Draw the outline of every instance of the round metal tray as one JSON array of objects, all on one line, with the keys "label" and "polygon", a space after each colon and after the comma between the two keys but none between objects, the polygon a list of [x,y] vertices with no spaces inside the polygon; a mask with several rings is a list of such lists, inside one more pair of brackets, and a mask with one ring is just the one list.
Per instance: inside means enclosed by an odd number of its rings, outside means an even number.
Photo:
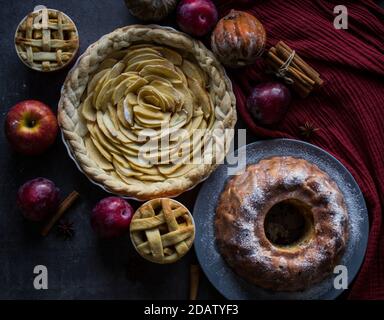
[{"label": "round metal tray", "polygon": [[[214,220],[217,201],[229,177],[227,171],[230,166],[226,163],[222,165],[209,177],[200,190],[194,209],[194,216],[196,227],[195,251],[201,266],[211,283],[228,299],[333,299],[342,293],[343,289],[335,289],[333,284],[335,273],[321,282],[301,292],[275,292],[263,289],[247,282],[235,274],[221,256],[215,243]],[[349,225],[350,235],[346,250],[339,264],[346,266],[348,271],[348,283],[350,284],[356,275],[363,261],[368,241],[369,222],[367,210],[363,196],[355,180],[346,168],[335,158],[325,151],[311,144],[295,140],[283,139],[275,139],[256,142],[236,150],[235,155],[241,150],[246,152],[246,164],[254,164],[263,159],[275,156],[292,156],[304,159],[315,164],[329,175],[338,185],[344,196],[349,215]]]}]

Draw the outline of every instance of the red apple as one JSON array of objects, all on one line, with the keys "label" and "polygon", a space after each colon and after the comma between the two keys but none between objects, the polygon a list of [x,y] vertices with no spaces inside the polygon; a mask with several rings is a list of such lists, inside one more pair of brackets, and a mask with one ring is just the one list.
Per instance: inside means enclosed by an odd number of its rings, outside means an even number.
[{"label": "red apple", "polygon": [[261,83],[254,88],[247,100],[247,106],[250,113],[257,122],[264,125],[272,125],[277,123],[283,119],[288,109],[291,99],[290,91],[284,84],[277,82],[270,82],[266,83]]},{"label": "red apple", "polygon": [[52,181],[44,178],[36,178],[25,183],[18,189],[17,203],[23,214],[26,219],[33,221],[40,221],[45,219],[57,209],[59,204],[59,190]]},{"label": "red apple", "polygon": [[218,19],[218,15],[217,10],[215,6],[211,0],[182,0],[179,4],[177,10],[177,22],[180,28],[185,32],[190,34],[194,36],[202,36],[206,34],[211,31],[216,24]]},{"label": "red apple", "polygon": [[58,131],[58,126],[56,117],[49,107],[40,101],[32,100],[25,100],[13,106],[9,111],[6,117],[5,124],[5,133],[12,147],[19,153],[27,155],[36,155],[42,153],[54,142]]},{"label": "red apple", "polygon": [[91,218],[91,224],[93,228],[100,237],[105,238],[110,238],[119,236],[128,231],[134,211],[130,204],[122,198],[116,197],[107,197],[98,202],[92,211]]}]

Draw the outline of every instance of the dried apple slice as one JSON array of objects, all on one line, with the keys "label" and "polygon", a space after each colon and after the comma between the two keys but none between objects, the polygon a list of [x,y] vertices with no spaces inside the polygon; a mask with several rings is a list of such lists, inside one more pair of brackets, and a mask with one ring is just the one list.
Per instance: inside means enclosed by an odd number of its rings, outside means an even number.
[{"label": "dried apple slice", "polygon": [[128,52],[121,61],[126,62],[135,57],[140,55],[149,54],[159,55],[158,51],[155,50],[149,47],[140,48],[131,46],[133,47],[130,47]]},{"label": "dried apple slice", "polygon": [[130,164],[132,168],[133,169],[139,172],[150,175],[159,175],[159,171],[154,167],[148,168],[141,167],[134,164],[135,163],[130,163]]},{"label": "dried apple slice", "polygon": [[181,107],[184,112],[187,116],[187,121],[189,122],[193,115],[194,101],[194,100],[189,89],[183,84],[181,85],[179,85],[175,86],[182,97],[182,102]]},{"label": "dried apple slice", "polygon": [[199,83],[201,87],[205,87],[206,83],[206,76],[204,72],[197,65],[193,63],[188,60],[184,59],[181,68],[183,72],[188,78],[197,80]]},{"label": "dried apple slice", "polygon": [[109,69],[104,69],[95,74],[89,82],[87,89],[87,95],[93,94],[96,90],[95,89],[96,86],[99,82],[104,77],[107,72],[109,72]]},{"label": "dried apple slice", "polygon": [[202,124],[203,119],[203,115],[201,112],[200,114],[196,116],[192,119],[190,131],[192,132],[200,127],[201,122]]},{"label": "dried apple slice", "polygon": [[124,62],[121,61],[117,63],[111,68],[110,75],[110,77],[111,79],[116,77],[122,73],[126,66]]},{"label": "dried apple slice", "polygon": [[120,144],[116,144],[116,147],[119,151],[120,156],[124,157],[125,155],[129,156],[133,156],[133,157],[137,156],[137,151],[129,148],[127,146],[131,144],[123,144],[125,145]]},{"label": "dried apple slice", "polygon": [[133,77],[137,78],[140,76],[136,75],[132,75],[128,73],[122,73],[116,77],[111,79],[111,88],[117,88],[121,82],[122,82],[129,78],[133,78]]},{"label": "dried apple slice", "polygon": [[[103,115],[102,113],[102,121],[105,127],[111,135],[115,138],[117,137],[118,133],[112,122],[108,113],[104,113]],[[102,112],[98,112],[97,116],[98,118],[101,113]],[[100,126],[99,120],[98,122],[99,126]],[[105,131],[101,128],[103,132]]]},{"label": "dried apple slice", "polygon": [[158,76],[167,78],[173,83],[182,83],[182,80],[179,74],[173,69],[162,66],[156,66],[148,65],[141,70],[139,74],[144,77],[151,74],[154,75],[158,75]]},{"label": "dried apple slice", "polygon": [[107,58],[103,61],[100,64],[97,71],[101,71],[107,69],[111,69],[115,64],[119,62],[120,61],[115,58],[110,57],[108,58]]},{"label": "dried apple slice", "polygon": [[120,127],[119,122],[117,115],[117,111],[116,106],[115,106],[110,103],[109,102],[107,109],[108,114],[113,124],[113,126],[117,129],[115,130],[119,130]]},{"label": "dried apple slice", "polygon": [[104,170],[112,170],[113,168],[112,164],[108,161],[108,159],[103,156],[99,151],[90,137],[91,136],[86,136],[84,139],[85,146],[89,154],[91,159],[93,159],[100,168]]},{"label": "dried apple slice", "polygon": [[146,119],[150,119],[155,120],[162,121],[166,118],[169,113],[165,113],[157,112],[154,111],[139,105],[133,107],[133,110],[135,117],[139,116]]},{"label": "dried apple slice", "polygon": [[142,173],[132,170],[129,165],[125,167],[123,166],[118,162],[114,159],[113,160],[113,164],[117,172],[126,177],[130,177],[135,176],[139,177],[143,175]]},{"label": "dried apple slice", "polygon": [[131,164],[138,166],[142,168],[151,168],[152,166],[152,164],[148,161],[143,161],[145,160],[141,158],[143,157],[133,157],[125,155],[124,155],[125,157],[130,163]]},{"label": "dried apple slice", "polygon": [[136,93],[140,88],[148,83],[149,82],[145,79],[140,77],[129,85],[126,89],[125,94],[132,93]]},{"label": "dried apple slice", "polygon": [[121,174],[117,171],[117,173],[123,182],[124,182],[129,185],[133,185],[138,186],[145,187],[145,183],[142,181],[132,176],[128,177],[125,176]]},{"label": "dried apple slice", "polygon": [[165,103],[165,109],[172,112],[179,111],[183,103],[184,99],[184,97],[182,93],[181,93],[172,86],[169,84],[165,82],[161,82],[157,80],[153,80],[150,84],[156,91],[161,96]]},{"label": "dried apple slice", "polygon": [[170,85],[171,86],[172,86],[172,82],[168,79],[162,77],[158,75],[150,74],[149,74],[142,78],[149,82],[150,84],[153,81],[157,81],[165,83]]},{"label": "dried apple slice", "polygon": [[87,120],[92,122],[96,121],[96,111],[93,107],[92,103],[93,95],[94,93],[89,94],[84,101],[81,106],[81,112],[83,117]]},{"label": "dried apple slice", "polygon": [[179,66],[175,66],[174,69],[175,67],[175,71],[179,76],[181,80],[181,83],[187,83],[187,78],[184,73]]},{"label": "dried apple slice", "polygon": [[134,71],[139,72],[147,66],[155,66],[153,67],[161,66],[169,68],[172,68],[173,66],[171,63],[165,60],[157,58],[158,59],[154,59],[138,61],[132,64],[128,64],[128,65],[125,70],[126,71]]},{"label": "dried apple slice", "polygon": [[135,116],[136,125],[132,128],[142,129],[143,128],[160,128],[163,122],[156,119],[148,119],[138,115],[139,116]]},{"label": "dried apple slice", "polygon": [[128,161],[121,155],[117,153],[112,152],[113,161],[117,161],[121,166],[125,167],[129,166]]},{"label": "dried apple slice", "polygon": [[113,87],[111,90],[111,85],[112,79],[109,79],[101,88],[99,92],[96,92],[94,97],[93,102],[94,105],[97,110],[106,110],[108,100],[109,101],[110,100],[113,93]]},{"label": "dried apple slice", "polygon": [[129,97],[127,96],[125,100],[124,98],[123,105],[124,109],[123,110],[123,115],[126,121],[132,126],[134,123],[133,116],[134,118],[133,111],[133,105],[129,103]]},{"label": "dried apple slice", "polygon": [[91,136],[92,141],[95,146],[99,152],[100,152],[102,156],[110,162],[112,161],[112,157],[110,153],[103,147],[99,141]]},{"label": "dried apple slice", "polygon": [[179,163],[174,163],[163,165],[159,165],[158,167],[158,171],[159,169],[160,173],[167,177],[177,171],[180,167],[184,165],[182,162],[177,162]]},{"label": "dried apple slice", "polygon": [[170,174],[167,175],[167,178],[175,178],[186,175],[187,173],[196,167],[196,165],[194,164],[186,164],[182,166],[181,166],[175,171]]},{"label": "dried apple slice", "polygon": [[96,101],[104,85],[104,83],[108,81],[110,73],[110,69],[107,69],[107,70],[103,76],[98,80],[93,91],[94,93],[93,99],[92,103],[95,108],[96,108]]},{"label": "dried apple slice", "polygon": [[162,112],[171,111],[166,109],[167,104],[167,100],[164,97],[161,92],[154,87],[150,85],[145,85],[147,86],[142,87],[138,93],[138,104],[141,105],[146,105],[148,109],[152,110],[157,113],[158,113],[159,110],[164,111]]},{"label": "dried apple slice", "polygon": [[117,104],[116,109],[117,118],[118,118],[120,124],[121,124],[119,127],[120,129],[122,124],[123,127],[130,127],[133,123],[133,117],[132,112],[126,116],[126,107],[128,110],[128,105],[126,105],[124,104],[128,102],[125,102],[126,97],[125,99],[121,99]]},{"label": "dried apple slice", "polygon": [[[126,148],[131,150],[135,152],[134,156],[137,157],[138,154],[143,146],[141,145],[143,144],[135,143],[124,144],[123,148]],[[123,154],[123,156],[124,156],[129,160],[130,155],[128,152],[127,154]]]},{"label": "dried apple slice", "polygon": [[212,112],[211,100],[208,95],[206,91],[199,84],[197,80],[193,79],[188,79],[188,84],[196,99],[197,99],[197,103],[201,106],[203,112],[206,119],[210,117]]},{"label": "dried apple slice", "polygon": [[170,49],[166,47],[156,47],[156,50],[167,60],[171,62],[175,65],[181,65],[183,60],[182,56],[177,52],[174,50]]},{"label": "dried apple slice", "polygon": [[104,114],[100,111],[98,111],[96,115],[97,119],[97,124],[94,128],[94,131],[98,131],[102,132],[105,137],[107,137],[110,142],[115,143],[117,142],[116,136],[113,136],[109,130],[107,128],[104,123],[104,118],[103,120]]},{"label": "dried apple slice", "polygon": [[106,128],[109,132],[115,139],[116,142],[119,141],[124,144],[127,143],[131,142],[130,141],[127,137],[120,132],[119,129],[115,127],[108,113],[105,113],[103,116],[103,122]]},{"label": "dried apple slice", "polygon": [[156,52],[156,53],[151,52],[149,53],[139,54],[135,56],[133,56],[128,60],[126,60],[126,64],[129,66],[130,64],[134,64],[138,62],[153,60],[161,59],[162,58],[160,54],[161,53]]},{"label": "dried apple slice", "polygon": [[127,78],[121,82],[120,83],[117,87],[115,87],[112,97],[112,100],[114,104],[117,104],[119,100],[121,100],[125,94],[128,85],[131,84],[132,84],[132,80],[129,78]]},{"label": "dried apple slice", "polygon": [[93,140],[97,140],[103,147],[103,148],[109,152],[112,152],[119,153],[119,149],[115,147],[117,144],[118,143],[112,140],[111,140],[102,133],[98,126],[94,126],[93,128],[88,128],[90,129],[91,137]]},{"label": "dried apple slice", "polygon": [[135,142],[137,141],[137,135],[134,133],[135,132],[122,126],[120,126],[120,132],[127,137],[130,141]]},{"label": "dried apple slice", "polygon": [[[145,115],[140,113],[135,113],[135,119],[136,123],[136,124],[140,125],[144,128],[155,128],[164,127],[168,122],[169,124],[170,115],[172,114],[168,113],[164,113],[162,114],[164,118],[162,120],[158,119],[153,119],[149,118]],[[136,126],[138,129],[142,129],[140,128],[139,128]],[[134,107],[134,112],[135,112],[135,108]]]}]

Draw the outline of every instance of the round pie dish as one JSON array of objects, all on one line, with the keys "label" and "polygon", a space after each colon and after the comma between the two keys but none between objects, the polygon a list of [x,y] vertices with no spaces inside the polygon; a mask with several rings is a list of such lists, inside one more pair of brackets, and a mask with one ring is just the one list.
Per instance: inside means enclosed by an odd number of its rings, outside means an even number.
[{"label": "round pie dish", "polygon": [[178,201],[167,198],[153,199],[143,204],[134,214],[130,227],[130,232],[131,240],[136,250],[141,256],[149,261],[160,264],[167,264],[176,262],[186,254],[192,246],[195,235],[195,227],[192,215],[188,209]]},{"label": "round pie dish", "polygon": [[44,6],[36,6],[33,11],[26,16],[19,24],[15,33],[15,48],[18,56],[25,65],[34,70],[44,72],[50,72],[59,70],[65,67],[73,60],[77,53],[79,48],[79,38],[76,26],[69,16],[58,10],[47,8]]},{"label": "round pie dish", "polygon": [[86,50],[69,73],[63,86],[58,111],[58,118],[65,142],[73,158],[84,173],[93,181],[112,193],[142,201],[162,197],[173,197],[192,188],[207,177],[223,161],[229,149],[234,127],[236,120],[235,99],[230,81],[227,77],[223,68],[210,51],[201,43],[180,32],[167,27],[132,25],[114,31],[104,36]]}]

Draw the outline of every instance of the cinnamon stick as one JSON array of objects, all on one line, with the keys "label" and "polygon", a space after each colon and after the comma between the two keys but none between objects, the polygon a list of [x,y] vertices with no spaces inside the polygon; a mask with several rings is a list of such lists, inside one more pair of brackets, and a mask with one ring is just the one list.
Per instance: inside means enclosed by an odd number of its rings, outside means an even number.
[{"label": "cinnamon stick", "polygon": [[[317,72],[304,61],[300,56],[296,55],[294,56],[293,63],[294,67],[301,69],[306,75],[312,79],[314,79],[317,86],[321,86],[323,83],[323,81],[320,77],[319,73]],[[292,52],[292,49],[287,46],[283,41],[279,41],[276,46],[276,49],[278,53],[282,56],[284,60],[288,58]]]},{"label": "cinnamon stick", "polygon": [[[306,63],[298,56],[296,56],[293,62],[294,66],[298,68],[300,68],[308,75],[313,75],[313,77],[317,77],[320,75]],[[276,45],[275,47],[277,51],[283,58],[290,55],[292,53],[292,49],[288,46],[282,41],[279,41]]]},{"label": "cinnamon stick", "polygon": [[77,191],[73,191],[61,202],[55,214],[42,230],[41,233],[42,236],[47,236],[50,231],[55,224],[65,212],[75,201],[79,196],[79,194]]},{"label": "cinnamon stick", "polygon": [[[304,86],[312,86],[316,83],[312,79],[307,76],[302,72],[300,70],[290,66],[288,70],[288,73],[299,80]],[[276,62],[281,65],[284,64],[285,61],[279,58],[278,56],[275,48],[271,48],[268,54],[269,57]]]},{"label": "cinnamon stick", "polygon": [[[278,76],[282,76],[289,86],[290,85],[303,98],[307,96],[312,92],[314,88],[319,87],[323,84],[323,81],[318,73],[301,58],[299,56],[296,52],[293,55],[293,50],[287,45],[283,41],[279,41],[275,47],[270,48],[266,55],[266,62]],[[282,68],[284,67],[285,74],[281,74]]]},{"label": "cinnamon stick", "polygon": [[[296,82],[294,86],[295,91],[300,95],[300,97],[304,98],[308,96],[312,89],[307,87],[303,85],[299,82]],[[275,69],[277,70],[281,66],[277,63],[272,61],[269,61],[270,66]]]},{"label": "cinnamon stick", "polygon": [[198,291],[200,274],[200,267],[196,264],[192,264],[190,267],[190,300],[196,300]]}]

